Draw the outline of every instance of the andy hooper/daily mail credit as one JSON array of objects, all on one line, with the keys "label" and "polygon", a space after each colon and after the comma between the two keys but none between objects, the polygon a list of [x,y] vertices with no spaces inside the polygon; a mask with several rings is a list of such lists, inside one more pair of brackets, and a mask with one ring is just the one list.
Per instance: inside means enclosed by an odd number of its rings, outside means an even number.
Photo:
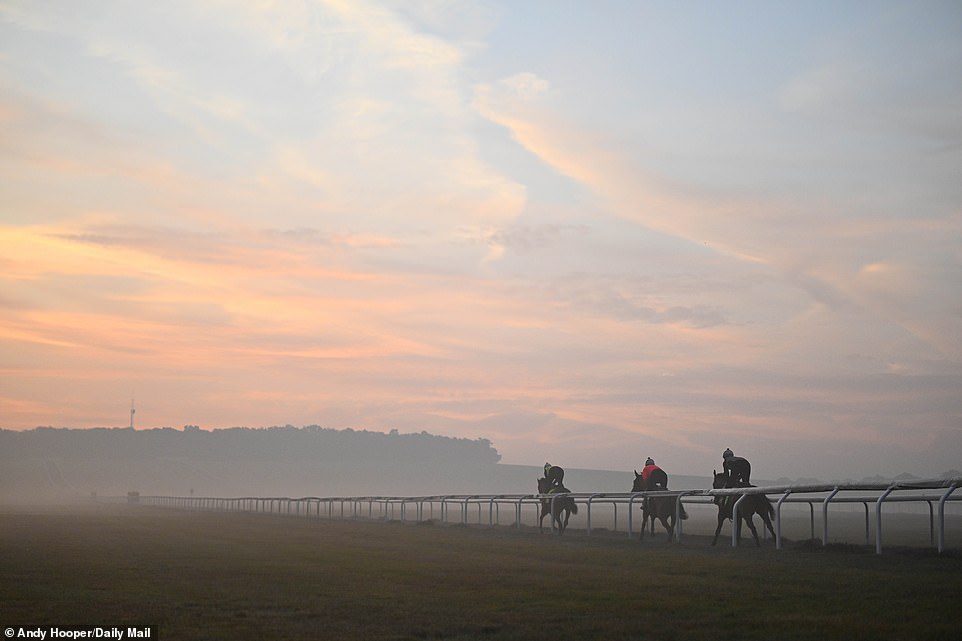
[{"label": "andy hooper/daily mail credit", "polygon": [[6,639],[37,639],[41,641],[50,641],[60,639],[111,639],[117,641],[122,641],[126,639],[153,639],[153,626],[131,627],[124,628],[114,627],[78,626],[74,627],[54,626],[23,626],[19,627],[8,627],[3,631]]}]

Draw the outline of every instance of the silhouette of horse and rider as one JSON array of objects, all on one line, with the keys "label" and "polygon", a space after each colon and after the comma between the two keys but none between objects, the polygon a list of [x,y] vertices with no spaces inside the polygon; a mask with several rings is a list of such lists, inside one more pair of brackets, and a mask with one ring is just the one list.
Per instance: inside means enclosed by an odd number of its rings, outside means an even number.
[{"label": "silhouette of horse and rider", "polygon": [[[733,494],[722,496],[714,496],[713,501],[718,509],[717,525],[712,544],[716,544],[724,522],[733,519],[733,507],[740,498],[745,497],[739,506],[739,522],[732,525],[736,528],[736,538],[740,540],[740,526],[742,522],[747,524],[758,547],[760,542],[753,520],[754,515],[760,516],[768,531],[775,537],[772,521],[774,509],[770,500],[763,494]],[[539,528],[543,532],[543,519],[550,514],[560,536],[567,527],[571,514],[577,514],[578,510],[575,500],[567,495],[570,491],[564,485],[564,469],[546,462],[544,466],[544,476],[537,480],[541,504]],[[650,521],[650,532],[654,536],[655,520],[660,521],[668,534],[668,542],[673,539],[676,518],[683,521],[688,518],[683,505],[671,494],[643,497],[641,508],[643,512],[641,534],[641,540]],[[749,461],[742,457],[735,456],[729,447],[723,453],[722,472],[713,471],[713,489],[728,489],[754,486],[750,484],[751,468]],[[649,456],[640,474],[636,469],[631,492],[668,492],[668,474]]]},{"label": "silhouette of horse and rider", "polygon": [[[679,508],[679,518],[683,520],[689,518],[683,506],[677,502],[676,496],[669,496],[644,497],[641,507],[643,513],[640,539],[644,538],[646,526],[650,520],[650,534],[654,535],[655,520],[660,521],[668,533],[668,542],[672,540],[674,530],[676,514],[676,503]],[[648,457],[640,475],[635,469],[635,477],[631,492],[656,491],[668,491],[668,474],[656,464],[652,458]]]},{"label": "silhouette of horse and rider", "polygon": [[[713,501],[718,508],[717,524],[712,544],[716,544],[721,528],[726,520],[733,520],[734,506],[741,498],[745,497],[738,506],[738,522],[733,524],[736,535],[736,541],[740,540],[741,531],[740,526],[742,522],[748,525],[757,546],[761,545],[753,520],[754,514],[760,516],[768,531],[775,537],[772,521],[774,510],[770,500],[763,494],[733,494],[722,496],[714,496]],[[723,454],[723,472],[713,471],[713,489],[728,489],[744,487],[756,487],[750,484],[751,465],[746,459],[735,456],[729,447]]]},{"label": "silhouette of horse and rider", "polygon": [[543,518],[550,513],[552,517],[552,521],[557,529],[559,535],[563,534],[568,524],[571,514],[577,514],[578,508],[574,499],[567,495],[570,491],[563,485],[564,469],[546,462],[544,468],[544,477],[537,480],[538,486],[538,492],[541,496],[541,508],[539,520],[539,530],[543,532]]}]

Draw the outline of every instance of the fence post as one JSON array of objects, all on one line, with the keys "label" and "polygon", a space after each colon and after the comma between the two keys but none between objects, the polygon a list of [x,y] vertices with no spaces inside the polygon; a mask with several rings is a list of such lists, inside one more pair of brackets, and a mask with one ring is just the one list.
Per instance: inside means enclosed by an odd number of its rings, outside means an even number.
[{"label": "fence post", "polygon": [[831,499],[841,490],[836,486],[831,493],[824,499],[822,508],[823,524],[823,547],[828,545],[828,506]]},{"label": "fence post", "polygon": [[880,555],[882,552],[882,521],[881,514],[882,504],[887,497],[898,487],[898,484],[893,484],[888,487],[878,499],[876,503],[876,554]]},{"label": "fence post", "polygon": [[592,503],[594,498],[600,496],[605,496],[602,494],[592,494],[588,497],[587,506],[587,535],[590,536],[592,527]]},{"label": "fence post", "polygon": [[777,502],[776,507],[776,549],[778,550],[782,549],[781,522],[781,508],[783,503],[791,493],[791,489],[788,489]]},{"label": "fence post", "polygon": [[939,500],[938,514],[939,516],[938,543],[937,549],[939,554],[943,553],[944,547],[944,506],[947,499],[957,488],[958,483],[954,481]]},{"label": "fence post", "polygon": [[678,494],[676,498],[675,519],[676,526],[675,531],[675,541],[679,543],[681,542],[682,528],[683,519],[681,519],[682,497],[695,493],[692,491],[686,491]]},{"label": "fence post", "polygon": [[742,494],[735,502],[732,509],[732,547],[738,547],[738,542],[740,531],[739,524],[739,508],[741,503],[747,498],[748,494]]},{"label": "fence post", "polygon": [[629,499],[628,506],[627,529],[627,535],[630,540],[632,535],[633,523],[633,512],[632,507],[636,498],[640,496],[644,499],[645,494],[643,491],[638,493],[632,493]]}]

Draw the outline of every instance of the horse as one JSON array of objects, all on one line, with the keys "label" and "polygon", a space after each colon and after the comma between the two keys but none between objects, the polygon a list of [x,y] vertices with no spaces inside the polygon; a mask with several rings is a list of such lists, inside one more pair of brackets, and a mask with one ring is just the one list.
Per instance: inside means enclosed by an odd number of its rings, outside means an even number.
[{"label": "horse", "polygon": [[[557,527],[559,535],[563,534],[567,526],[571,514],[578,514],[578,508],[574,499],[568,496],[553,497],[541,496],[541,511],[539,519],[539,530],[543,532],[543,518],[551,512],[553,520]],[[539,478],[538,483],[538,490],[540,495],[561,494],[566,494],[570,491],[562,486],[556,486],[546,478]],[[564,512],[564,521],[560,518]]]},{"label": "horse", "polygon": [[[642,524],[642,537],[646,528],[650,520],[650,526],[651,534],[654,535],[655,523],[655,518],[654,514],[648,511],[648,500],[646,496],[642,501],[641,508],[643,513]],[[650,475],[647,485],[645,482],[642,475],[635,470],[635,478],[632,488],[632,492],[648,491],[651,485],[657,485],[657,483],[653,483]],[[660,468],[656,471],[661,472],[657,480],[660,481],[663,474],[665,486],[659,489],[667,489],[667,474]]]},{"label": "horse", "polygon": [[[671,496],[660,496],[656,497],[645,497],[641,507],[643,513],[641,533],[641,537],[643,541],[647,522],[650,521],[651,534],[654,535],[655,519],[660,520],[668,534],[668,541],[672,541],[675,522],[675,507],[677,499]],[[661,468],[652,471],[647,483],[642,476],[635,471],[635,478],[633,483],[632,492],[667,490],[667,475]],[[680,519],[687,520],[688,516],[681,505]]]},{"label": "horse", "polygon": [[[739,521],[744,521],[748,526],[758,547],[761,546],[756,528],[753,522],[753,515],[758,514],[761,518],[774,539],[775,534],[772,522],[774,515],[774,509],[769,499],[763,494],[716,496],[712,500],[718,507],[718,521],[712,544],[716,545],[724,521],[733,519],[733,509],[735,502],[743,496],[747,497],[739,506]],[[730,487],[755,487],[729,481],[725,472],[719,473],[714,471],[713,488],[718,489]],[[740,523],[732,523],[736,531],[736,538],[740,541]]]}]

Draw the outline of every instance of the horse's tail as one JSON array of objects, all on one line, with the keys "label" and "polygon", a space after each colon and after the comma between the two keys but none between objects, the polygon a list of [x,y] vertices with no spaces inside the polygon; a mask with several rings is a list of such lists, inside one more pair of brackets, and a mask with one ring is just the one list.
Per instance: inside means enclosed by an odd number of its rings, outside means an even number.
[{"label": "horse's tail", "polygon": [[569,503],[572,515],[573,514],[577,514],[578,512],[578,507],[576,501],[573,500],[575,499],[570,499],[570,503]]},{"label": "horse's tail", "polygon": [[679,506],[680,512],[678,517],[682,520],[686,520],[688,519],[688,515],[685,509],[683,504],[680,503]]},{"label": "horse's tail", "polygon": [[765,495],[761,495],[765,498],[765,510],[769,518],[770,519],[774,518],[775,514],[775,510],[771,500]]}]

